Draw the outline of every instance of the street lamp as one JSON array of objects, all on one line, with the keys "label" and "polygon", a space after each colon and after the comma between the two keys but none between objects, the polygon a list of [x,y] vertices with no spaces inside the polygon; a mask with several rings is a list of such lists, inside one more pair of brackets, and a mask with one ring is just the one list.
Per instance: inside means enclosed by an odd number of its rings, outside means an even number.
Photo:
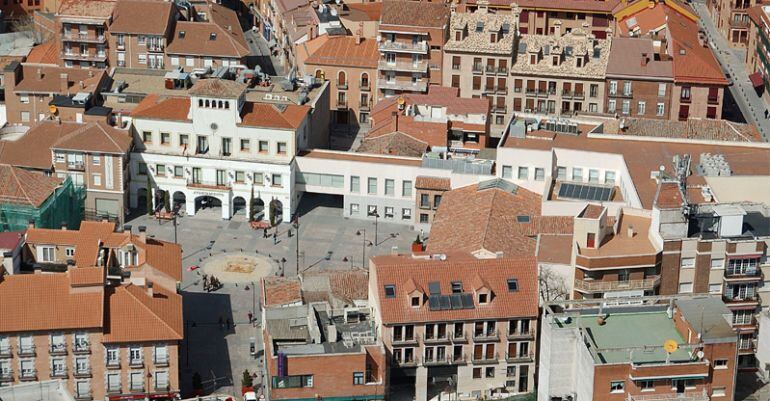
[{"label": "street lamp", "polygon": [[299,274],[299,262],[300,250],[299,235],[300,231],[299,230],[300,226],[299,219],[299,212],[298,212],[295,218],[293,225],[296,231],[296,271],[297,277]]},{"label": "street lamp", "polygon": [[359,236],[363,236],[362,247],[362,267],[366,268],[366,256],[365,251],[367,243],[368,243],[366,239],[366,231],[365,229],[361,229],[357,231],[356,235]]}]

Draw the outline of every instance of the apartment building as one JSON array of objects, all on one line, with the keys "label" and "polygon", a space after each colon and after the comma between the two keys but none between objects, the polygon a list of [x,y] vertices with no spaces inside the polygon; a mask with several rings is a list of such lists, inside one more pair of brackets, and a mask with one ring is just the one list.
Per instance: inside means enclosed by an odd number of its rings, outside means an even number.
[{"label": "apartment building", "polygon": [[[319,131],[310,131],[310,105],[285,104],[245,101],[245,84],[215,78],[198,80],[188,92],[189,98],[147,96],[132,113],[135,150],[132,156],[131,207],[144,207],[148,196],[155,197],[159,190],[170,193],[169,199],[189,215],[194,215],[202,206],[220,208],[222,219],[228,219],[237,211],[249,213],[252,207],[257,208],[259,217],[275,221],[288,220],[295,209],[298,199],[293,184],[295,177],[295,157],[299,149],[307,148]],[[164,198],[158,195],[153,207],[159,207],[159,201]],[[153,193],[148,193],[148,186],[153,187]]]},{"label": "apartment building", "polygon": [[[196,10],[198,19],[176,22],[171,36],[166,39],[164,65],[168,68],[183,67],[187,69],[204,69],[242,65],[246,65],[246,58],[250,52],[237,15],[234,11],[224,6],[213,3],[208,3],[205,7]],[[158,45],[163,45],[158,38]]]},{"label": "apartment building", "polygon": [[668,119],[670,115],[673,86],[673,63],[665,53],[661,54],[659,49],[655,50],[654,41],[650,38],[634,38],[618,37],[613,39],[606,74],[606,107],[604,112],[611,115],[626,116],[645,118]]},{"label": "apartment building", "polygon": [[111,111],[101,106],[101,92],[109,82],[109,77],[105,70],[78,70],[48,65],[12,62],[3,70],[5,87],[5,101],[7,121],[11,124],[28,126],[40,121],[55,119],[59,121],[67,121],[81,123],[91,121],[107,121]]},{"label": "apartment building", "polygon": [[[0,296],[4,318],[0,326],[0,371],[3,382],[12,383],[53,379],[62,380],[76,400],[96,400],[111,397],[123,399],[140,397],[164,400],[173,400],[179,393],[178,346],[182,336],[182,300],[175,290],[176,284],[181,278],[181,254],[179,246],[147,238],[142,230],[137,237],[128,232],[115,232],[114,224],[83,222],[79,231],[29,228],[25,234],[24,257],[21,270],[34,273],[0,277]],[[130,277],[121,282],[121,276]]]},{"label": "apartment building", "polygon": [[699,401],[715,399],[732,400],[734,396],[736,368],[736,335],[722,315],[728,310],[718,298],[708,297],[694,298],[680,297],[626,298],[627,305],[614,307],[603,306],[600,300],[577,303],[549,303],[544,307],[539,360],[538,401],[579,399],[588,400],[653,400],[676,399]]},{"label": "apartment building", "polygon": [[429,232],[435,216],[436,212],[440,205],[444,195],[444,193],[451,190],[451,179],[442,177],[418,176],[415,181],[415,189],[416,195],[415,208],[418,212],[417,221],[419,224],[419,228],[425,232]]},{"label": "apartment building", "polygon": [[753,7],[761,4],[761,1],[749,0],[708,0],[706,4],[711,17],[718,30],[727,40],[731,44],[736,47],[748,48],[750,25],[751,23],[748,10]]},{"label": "apartment building", "polygon": [[770,25],[770,7],[766,6],[755,6],[748,10],[749,16],[751,21],[747,45],[746,60],[746,68],[751,82],[754,87],[762,96],[765,102],[769,102],[767,87],[767,78],[770,72],[770,42],[767,30]]},{"label": "apartment building", "polygon": [[509,87],[509,69],[514,59],[516,43],[518,43],[517,32],[518,8],[508,13],[491,13],[485,3],[480,3],[478,9],[472,13],[463,13],[452,11],[449,38],[444,48],[443,85],[459,88],[460,96],[468,98],[482,98],[489,99],[492,114],[490,124],[493,131],[498,132],[505,126],[513,109],[513,93]]},{"label": "apartment building", "polygon": [[559,36],[522,35],[516,48],[514,61],[510,69],[509,85],[513,83],[512,98],[514,112],[533,113],[567,117],[582,112],[597,113],[604,109],[605,77],[609,56],[611,40],[597,39],[582,29],[577,29]]},{"label": "apartment building", "polygon": [[377,48],[377,44],[374,39],[364,39],[360,35],[331,37],[325,35],[307,42],[308,47],[312,47],[314,41],[322,41],[321,45],[306,58],[300,67],[300,71],[312,75],[318,79],[328,79],[330,83],[333,114],[332,123],[366,126],[370,124],[370,119],[377,92],[376,80],[379,54]]},{"label": "apartment building", "polygon": [[109,27],[109,45],[110,59],[113,65],[119,67],[161,69],[165,69],[165,48],[169,39],[172,35],[176,21],[180,18],[179,12],[173,2],[163,2],[140,0],[122,0],[117,2],[113,12],[113,20]]},{"label": "apartment building", "polygon": [[370,261],[369,295],[377,330],[391,358],[390,381],[391,388],[413,389],[415,400],[427,400],[429,395],[453,395],[459,399],[495,398],[503,394],[529,393],[534,390],[535,356],[535,343],[537,323],[537,268],[534,258],[511,258],[477,259],[468,253],[456,252],[449,254],[427,254],[375,256]]},{"label": "apartment building", "polygon": [[[368,274],[359,270],[342,270],[331,273],[304,273],[298,277],[287,278],[271,277],[262,279],[262,315],[265,358],[265,370],[268,381],[265,387],[266,396],[275,400],[294,400],[313,398],[317,394],[345,401],[360,399],[385,400],[387,380],[387,360],[385,350],[373,326],[373,318],[367,305]],[[323,301],[317,301],[319,296],[325,297]]]},{"label": "apartment building", "polygon": [[378,48],[381,56],[378,68],[377,87],[380,92],[378,97],[391,97],[397,94],[410,92],[425,93],[429,84],[442,84],[443,48],[447,40],[450,15],[450,10],[447,4],[431,2],[418,2],[397,0],[383,3],[379,29],[380,36]]},{"label": "apartment building", "polygon": [[[518,22],[520,33],[525,34],[548,35],[557,36],[575,29],[582,29],[587,26],[590,33],[601,39],[606,39],[608,35],[607,28],[611,26],[614,19],[613,14],[621,2],[617,0],[602,0],[589,3],[573,2],[555,3],[542,0],[525,0],[515,2],[520,11]],[[485,6],[500,14],[513,12],[512,3],[505,0],[467,0],[460,4],[467,11],[472,11]]]},{"label": "apartment building", "polygon": [[69,68],[75,67],[103,69],[109,65],[108,52],[107,30],[112,20],[112,15],[116,2],[111,0],[63,0],[58,9],[55,16],[55,23],[62,65]]}]

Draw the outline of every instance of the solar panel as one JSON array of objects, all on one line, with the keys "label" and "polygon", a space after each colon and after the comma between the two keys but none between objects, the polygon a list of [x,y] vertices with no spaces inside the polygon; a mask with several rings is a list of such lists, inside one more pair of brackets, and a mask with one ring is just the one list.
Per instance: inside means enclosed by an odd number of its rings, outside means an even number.
[{"label": "solar panel", "polygon": [[437,296],[430,296],[428,302],[429,300],[429,310],[433,311],[440,310],[440,304],[439,297]]},{"label": "solar panel", "polygon": [[567,183],[562,183],[557,194],[559,198],[565,198],[581,200],[600,201],[609,201],[612,196],[612,188],[594,185]]},{"label": "solar panel", "polygon": [[517,222],[520,223],[529,223],[530,221],[530,216],[526,215],[521,215],[517,216]]},{"label": "solar panel", "polygon": [[475,305],[474,304],[473,299],[471,294],[462,294],[462,299],[463,309],[474,309]]},{"label": "solar panel", "polygon": [[440,301],[440,306],[441,310],[448,310],[452,309],[451,306],[450,296],[448,295],[443,295],[439,297]]},{"label": "solar panel", "polygon": [[461,294],[453,294],[450,296],[451,308],[452,309],[462,309],[463,304],[462,303]]},{"label": "solar panel", "polygon": [[430,296],[431,295],[439,295],[441,292],[440,287],[440,283],[438,282],[431,282],[428,284]]}]

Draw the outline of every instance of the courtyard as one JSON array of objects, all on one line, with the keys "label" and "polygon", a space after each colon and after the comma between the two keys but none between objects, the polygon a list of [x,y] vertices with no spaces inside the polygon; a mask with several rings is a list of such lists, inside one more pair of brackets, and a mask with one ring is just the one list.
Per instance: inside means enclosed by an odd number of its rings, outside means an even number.
[{"label": "courtyard", "polygon": [[[341,206],[331,197],[306,194],[299,206],[300,220],[299,231],[289,222],[270,230],[266,239],[263,230],[252,230],[244,214],[236,214],[230,221],[222,220],[214,209],[191,216],[178,218],[176,230],[172,221],[159,221],[145,215],[135,217],[126,222],[134,228],[146,225],[148,236],[173,242],[175,237],[183,250],[183,279],[179,287],[184,300],[185,340],[180,349],[180,380],[183,396],[192,395],[192,376],[197,372],[201,377],[205,393],[240,395],[241,379],[244,369],[257,374],[255,384],[260,386],[263,380],[260,371],[262,352],[259,316],[261,294],[259,280],[268,275],[294,276],[299,272],[360,267],[373,255],[390,253],[395,246],[400,252],[408,252],[416,234],[408,225],[353,219],[343,218]],[[211,292],[204,291],[203,274],[216,277],[223,287]],[[249,352],[252,341],[256,344],[255,354]],[[250,312],[255,320],[254,324],[249,323]]]}]

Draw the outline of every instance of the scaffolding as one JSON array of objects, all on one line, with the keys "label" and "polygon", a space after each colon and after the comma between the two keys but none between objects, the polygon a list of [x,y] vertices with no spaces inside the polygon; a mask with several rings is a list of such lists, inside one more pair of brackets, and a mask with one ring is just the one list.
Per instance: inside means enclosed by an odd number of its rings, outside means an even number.
[{"label": "scaffolding", "polygon": [[0,203],[0,232],[11,231],[18,231],[27,228],[30,222],[34,222],[36,228],[60,228],[63,224],[72,229],[78,229],[83,216],[83,211],[86,192],[84,187],[74,185],[71,178],[67,177],[41,205],[37,207],[12,203]]}]

